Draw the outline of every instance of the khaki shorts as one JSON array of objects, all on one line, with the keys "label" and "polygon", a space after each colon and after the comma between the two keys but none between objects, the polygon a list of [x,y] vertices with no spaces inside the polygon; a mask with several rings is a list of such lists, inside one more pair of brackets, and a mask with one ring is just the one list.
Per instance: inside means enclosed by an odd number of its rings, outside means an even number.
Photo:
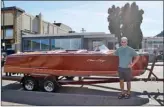
[{"label": "khaki shorts", "polygon": [[123,80],[128,82],[131,81],[132,77],[131,69],[129,68],[123,68],[119,67],[118,69],[118,73],[120,80]]}]

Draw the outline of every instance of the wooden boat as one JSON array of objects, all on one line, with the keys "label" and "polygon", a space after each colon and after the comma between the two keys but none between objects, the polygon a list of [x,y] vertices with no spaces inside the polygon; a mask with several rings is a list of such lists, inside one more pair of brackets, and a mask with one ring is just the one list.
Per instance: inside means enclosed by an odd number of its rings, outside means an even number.
[{"label": "wooden boat", "polygon": [[[20,53],[9,55],[6,60],[4,67],[4,72],[17,73],[32,74],[36,74],[40,75],[43,74],[47,74],[59,76],[117,76],[118,64],[119,60],[117,56],[111,55],[110,56],[102,52],[98,51],[90,51],[84,50],[72,51],[60,50],[55,50],[57,51],[36,52]],[[144,73],[148,65],[148,54],[140,54],[140,56],[139,60],[132,68],[132,75],[134,76],[138,76]]]}]

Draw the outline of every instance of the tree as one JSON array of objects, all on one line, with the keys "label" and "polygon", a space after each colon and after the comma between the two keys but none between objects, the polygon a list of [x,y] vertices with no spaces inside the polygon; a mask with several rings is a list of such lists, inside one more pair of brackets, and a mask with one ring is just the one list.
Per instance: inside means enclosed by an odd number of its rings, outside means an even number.
[{"label": "tree", "polygon": [[109,8],[108,13],[109,14],[108,18],[109,24],[109,28],[110,32],[116,35],[116,38],[117,36],[120,44],[120,40],[121,36],[124,36],[128,38],[129,42],[128,44],[132,47],[135,48],[141,48],[141,44],[143,36],[142,32],[140,27],[143,19],[142,14],[143,16],[144,11],[141,9],[140,11],[139,8],[134,1],[131,5],[128,3],[125,4],[121,9],[118,7],[116,8],[118,8],[117,12],[115,7],[113,4],[112,8]]},{"label": "tree", "polygon": [[162,32],[156,35],[156,37],[164,37],[164,31],[162,31]]},{"label": "tree", "polygon": [[131,23],[130,21],[131,28],[130,28],[132,31],[130,36],[129,34],[129,40],[131,41],[130,44],[133,48],[141,48],[141,44],[143,36],[142,32],[140,27],[142,22],[143,17],[142,16],[144,12],[143,10],[139,10],[139,9],[135,2],[133,2],[131,6],[130,17],[130,19]]},{"label": "tree", "polygon": [[115,8],[114,4],[111,9],[110,7],[108,10],[108,14],[111,14],[108,16],[108,20],[109,24],[108,29],[109,29],[111,33],[116,35],[117,38],[118,36],[119,41],[121,37],[120,24],[120,8],[119,7]]}]

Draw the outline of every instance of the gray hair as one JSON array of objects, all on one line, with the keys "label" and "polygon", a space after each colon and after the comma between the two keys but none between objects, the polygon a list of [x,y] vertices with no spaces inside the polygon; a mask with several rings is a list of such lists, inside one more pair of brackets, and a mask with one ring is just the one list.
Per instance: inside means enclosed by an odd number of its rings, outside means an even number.
[{"label": "gray hair", "polygon": [[121,41],[128,41],[127,37],[123,37],[122,36]]}]

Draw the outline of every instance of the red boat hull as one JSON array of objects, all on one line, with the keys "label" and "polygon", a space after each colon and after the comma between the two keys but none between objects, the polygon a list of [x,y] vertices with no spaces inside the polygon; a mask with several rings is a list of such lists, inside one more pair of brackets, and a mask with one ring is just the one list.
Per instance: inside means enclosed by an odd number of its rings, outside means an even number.
[{"label": "red boat hull", "polygon": [[[59,76],[92,76],[117,76],[118,68],[118,62],[119,60],[117,56],[110,56],[103,54],[90,54],[82,53],[78,54],[68,53],[48,54],[44,54],[38,53],[40,54],[23,54],[11,55],[7,57],[6,62],[4,66],[4,72],[18,73],[31,74],[33,73],[38,74],[47,74]],[[148,56],[146,55],[140,55],[140,59],[139,60],[132,68],[132,75],[134,76],[138,76],[144,73],[146,68],[148,64]]]}]

